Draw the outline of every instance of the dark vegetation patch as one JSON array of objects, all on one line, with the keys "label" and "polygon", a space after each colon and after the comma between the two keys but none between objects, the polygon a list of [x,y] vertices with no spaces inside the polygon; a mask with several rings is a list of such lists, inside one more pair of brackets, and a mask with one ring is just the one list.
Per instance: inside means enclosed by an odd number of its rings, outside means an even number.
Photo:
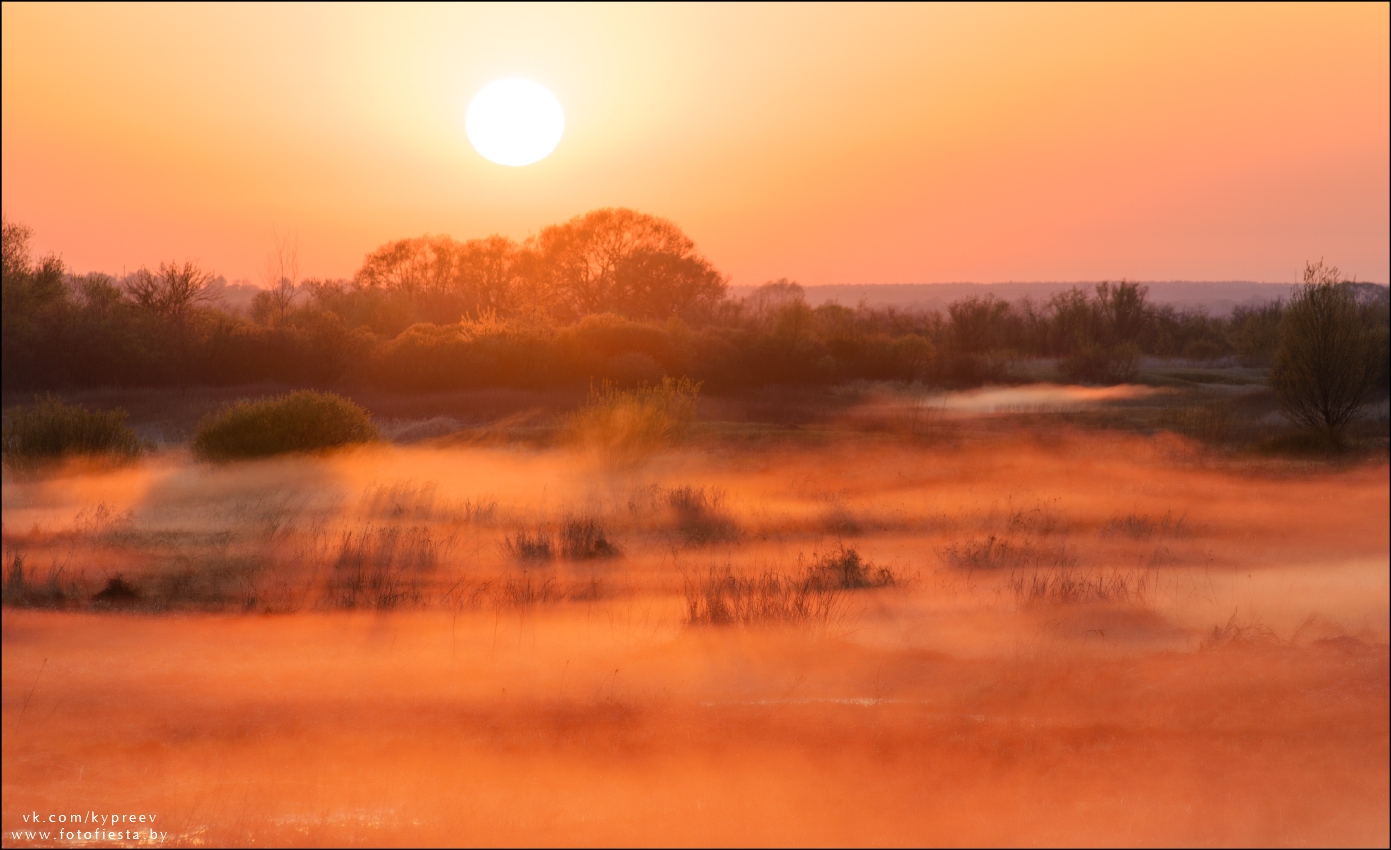
[{"label": "dark vegetation patch", "polygon": [[559,534],[559,549],[562,556],[572,560],[604,559],[618,557],[622,551],[597,519],[590,517],[571,517],[564,522]]},{"label": "dark vegetation patch", "polygon": [[665,494],[666,501],[674,516],[676,529],[684,541],[693,545],[705,545],[736,540],[739,535],[738,527],[725,511],[725,494],[718,489],[687,486],[668,489]]},{"label": "dark vegetation patch", "polygon": [[319,451],[378,440],[380,436],[366,411],[349,400],[333,394],[305,390],[256,401],[242,401],[230,405],[201,423],[193,440],[194,455],[206,460],[221,461],[265,457],[286,453]]},{"label": "dark vegetation patch", "polygon": [[1,443],[5,460],[12,468],[38,465],[74,456],[101,456],[122,460],[137,458],[146,447],[126,421],[128,416],[124,410],[93,411],[80,404],[65,404],[50,395],[32,405],[12,408],[5,414]]}]

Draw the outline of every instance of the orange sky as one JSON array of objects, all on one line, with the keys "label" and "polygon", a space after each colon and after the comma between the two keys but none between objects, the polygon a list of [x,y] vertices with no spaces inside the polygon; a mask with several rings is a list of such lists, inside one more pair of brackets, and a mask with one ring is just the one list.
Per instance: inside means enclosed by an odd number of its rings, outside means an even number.
[{"label": "orange sky", "polygon": [[[297,233],[301,268],[307,275],[350,276],[366,251],[387,240],[430,232],[468,238],[499,232],[519,238],[588,209],[619,204],[672,218],[737,285],[786,276],[807,284],[1090,279],[1295,280],[1305,260],[1321,257],[1366,281],[1391,279],[1388,6],[607,6],[589,7],[78,6],[3,4],[3,206],[7,215],[33,226],[39,249],[59,251],[75,270],[119,270],[174,258],[194,258],[231,278],[255,278],[275,229]],[[519,170],[493,164],[474,153],[463,132],[463,111],[478,88],[503,76],[526,76],[551,88],[566,110],[567,134],[550,158]]]}]

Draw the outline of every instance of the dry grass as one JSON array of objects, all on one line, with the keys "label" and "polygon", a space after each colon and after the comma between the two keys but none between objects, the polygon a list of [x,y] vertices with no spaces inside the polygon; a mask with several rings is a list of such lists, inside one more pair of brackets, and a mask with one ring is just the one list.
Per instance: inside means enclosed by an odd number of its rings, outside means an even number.
[{"label": "dry grass", "polygon": [[1008,586],[1020,604],[1031,605],[1142,604],[1148,601],[1154,589],[1155,575],[1144,571],[1116,571],[1105,573],[1090,574],[1068,569],[1014,573],[1008,580]]},{"label": "dry grass", "polygon": [[840,610],[843,592],[835,588],[814,586],[801,577],[788,577],[772,571],[765,571],[750,576],[736,575],[729,567],[722,569],[711,568],[705,575],[685,581],[686,621],[688,625],[739,626],[771,624],[826,623]]},{"label": "dry grass", "polygon": [[12,552],[5,567],[4,580],[0,587],[3,591],[3,604],[19,607],[62,608],[85,601],[87,594],[83,577],[65,565],[54,562],[41,573],[36,569],[27,565],[25,555],[20,552]]},{"label": "dry grass", "polygon": [[[165,456],[117,471],[5,481],[6,817],[61,799],[112,812],[150,799],[171,822],[170,844],[868,844],[1385,843],[1385,464],[1271,475],[1262,467],[1189,463],[1185,440],[1093,434],[1027,440],[982,429],[942,450],[882,437],[690,447],[659,458],[639,476],[599,474],[569,449],[483,446],[381,447],[345,454],[212,467]],[[1227,651],[1285,636],[1314,609],[1333,625],[1271,651]],[[837,505],[854,509],[861,536],[839,547],[823,518]],[[255,610],[304,611],[300,616],[242,616],[250,599]],[[732,534],[716,555],[683,549],[717,539]],[[1334,647],[1315,638],[1355,634]]]},{"label": "dry grass", "polygon": [[1271,628],[1257,620],[1249,622],[1239,621],[1237,612],[1233,612],[1227,623],[1221,626],[1214,625],[1210,633],[1200,642],[1201,650],[1209,650],[1246,647],[1260,645],[1274,645],[1279,643],[1279,637]]},{"label": "dry grass", "polygon": [[1184,515],[1175,519],[1171,511],[1166,511],[1162,518],[1133,512],[1122,515],[1118,513],[1111,517],[1101,529],[1102,536],[1123,536],[1139,540],[1145,540],[1153,537],[1170,538],[1184,536],[1187,532]]},{"label": "dry grass", "polygon": [[559,534],[559,549],[562,556],[572,560],[581,560],[604,559],[617,557],[621,554],[621,550],[598,520],[591,517],[572,517],[565,520]]},{"label": "dry grass", "polygon": [[589,452],[607,466],[615,468],[634,468],[644,463],[658,450],[680,439],[694,419],[700,384],[685,378],[677,379],[665,378],[655,385],[644,384],[633,390],[622,390],[607,381],[591,391],[586,406],[563,420],[563,429],[571,442]]},{"label": "dry grass", "polygon": [[1027,538],[1020,540],[992,535],[982,538],[948,544],[941,551],[942,559],[953,567],[969,570],[1064,568],[1075,565],[1076,560],[1063,545],[1046,546]]},{"label": "dry grass", "polygon": [[842,548],[835,553],[814,557],[810,564],[790,575],[767,569],[750,575],[737,575],[731,567],[712,568],[703,575],[685,580],[686,622],[691,625],[748,625],[786,623],[825,623],[842,611],[847,591],[893,586],[899,581],[891,571],[865,562],[855,550]]},{"label": "dry grass", "polygon": [[675,517],[675,526],[684,541],[693,545],[702,545],[729,542],[739,539],[739,531],[737,525],[725,510],[725,493],[714,488],[694,487],[687,485],[666,490],[665,498]]},{"label": "dry grass", "polygon": [[440,546],[429,527],[404,528],[392,526],[344,532],[333,563],[325,601],[332,607],[389,609],[408,604],[419,604],[422,600],[422,582],[439,566]]},{"label": "dry grass", "polygon": [[508,536],[505,541],[505,548],[509,556],[514,560],[521,562],[542,562],[551,560],[555,554],[552,538],[548,533],[538,530],[521,530],[514,535]]}]

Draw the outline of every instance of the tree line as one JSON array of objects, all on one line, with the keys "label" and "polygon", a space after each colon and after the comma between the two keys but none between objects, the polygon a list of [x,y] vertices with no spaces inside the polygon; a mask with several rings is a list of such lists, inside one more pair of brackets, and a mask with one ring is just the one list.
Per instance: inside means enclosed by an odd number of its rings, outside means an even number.
[{"label": "tree line", "polygon": [[[625,385],[685,375],[716,391],[776,384],[825,384],[857,379],[922,381],[958,387],[1008,379],[1023,358],[1055,358],[1065,379],[1097,383],[1134,379],[1142,357],[1175,357],[1267,367],[1275,360],[1287,307],[1278,302],[1238,308],[1226,317],[1152,304],[1145,286],[1124,282],[1074,288],[1041,301],[972,297],[955,301],[945,311],[807,304],[800,286],[788,280],[769,282],[746,298],[730,298],[727,281],[674,222],[626,209],[600,209],[552,226],[521,242],[498,236],[466,241],[433,235],[390,242],[369,253],[352,279],[300,279],[293,245],[278,238],[263,270],[263,288],[245,312],[220,302],[212,273],[189,261],[168,262],[124,276],[69,274],[58,256],[32,257],[29,228],[5,219],[3,239],[3,381],[7,392],[97,386],[281,383],[307,386],[364,385],[405,392],[498,386],[557,387],[608,379]],[[1339,286],[1354,305],[1380,385],[1386,386],[1387,288],[1343,282],[1334,270],[1315,264],[1305,280]]]}]

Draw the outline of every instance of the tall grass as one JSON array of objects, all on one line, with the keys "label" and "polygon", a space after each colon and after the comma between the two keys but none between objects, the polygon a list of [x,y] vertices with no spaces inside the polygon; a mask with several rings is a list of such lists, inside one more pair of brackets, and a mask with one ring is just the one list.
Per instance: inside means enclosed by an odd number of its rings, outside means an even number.
[{"label": "tall grass", "polygon": [[750,625],[772,623],[826,622],[838,611],[843,592],[835,588],[815,586],[799,578],[783,576],[775,572],[768,571],[750,576],[737,575],[729,568],[719,570],[712,568],[706,575],[685,581],[684,592],[687,609],[686,623],[693,625]]},{"label": "tall grass", "polygon": [[814,622],[827,622],[840,611],[846,592],[895,585],[899,580],[889,569],[876,567],[863,560],[854,549],[840,549],[836,553],[818,557],[797,574],[787,575],[767,570],[750,575],[736,575],[730,567],[708,570],[705,574],[685,581],[684,592],[687,610],[686,623],[693,625],[742,625]]},{"label": "tall grass", "polygon": [[585,560],[617,557],[622,552],[610,538],[609,534],[596,519],[585,517],[573,517],[566,520],[560,532],[560,550],[563,556],[572,560]]},{"label": "tall grass", "polygon": [[364,409],[348,400],[334,394],[311,391],[300,391],[255,401],[242,401],[228,406],[200,423],[193,442],[194,454],[203,460],[222,461],[271,456],[284,453],[318,451],[379,439],[379,433]]},{"label": "tall grass", "polygon": [[39,570],[26,565],[25,555],[21,552],[14,552],[6,568],[3,582],[0,586],[4,604],[20,607],[65,607],[80,600],[85,596],[82,586],[82,577],[68,569],[66,565],[52,564],[41,574]]},{"label": "tall grass", "polygon": [[104,456],[117,459],[132,459],[141,454],[145,447],[132,428],[126,423],[127,415],[124,410],[92,411],[81,405],[67,405],[49,396],[31,406],[12,409],[5,417],[0,445],[6,462],[13,467],[26,467],[75,455]]},{"label": "tall grass", "polygon": [[564,420],[564,431],[572,442],[593,453],[606,463],[618,466],[638,465],[657,450],[680,438],[694,419],[700,384],[685,378],[677,379],[665,378],[656,385],[644,385],[632,390],[620,390],[606,380],[597,388],[591,387],[587,405]]},{"label": "tall grass", "polygon": [[735,540],[739,533],[737,526],[724,510],[724,493],[718,490],[687,486],[668,489],[665,494],[667,503],[674,515],[677,530],[688,544],[699,545]]},{"label": "tall grass", "polygon": [[1028,538],[1018,541],[1005,537],[990,535],[983,539],[974,539],[949,545],[942,550],[943,559],[952,566],[969,570],[982,569],[986,570],[1048,567],[1059,568],[1072,566],[1075,561],[1064,545],[1044,546]]},{"label": "tall grass", "polygon": [[1060,605],[1097,603],[1108,604],[1131,604],[1145,602],[1153,590],[1153,575],[1140,571],[1088,574],[1066,569],[1013,574],[1007,583],[1019,603],[1027,605],[1049,604]]},{"label": "tall grass", "polygon": [[328,602],[335,607],[350,608],[367,607],[386,609],[422,602],[423,579],[436,568],[440,560],[440,547],[428,528],[387,527],[344,533],[333,564],[328,590]]}]

